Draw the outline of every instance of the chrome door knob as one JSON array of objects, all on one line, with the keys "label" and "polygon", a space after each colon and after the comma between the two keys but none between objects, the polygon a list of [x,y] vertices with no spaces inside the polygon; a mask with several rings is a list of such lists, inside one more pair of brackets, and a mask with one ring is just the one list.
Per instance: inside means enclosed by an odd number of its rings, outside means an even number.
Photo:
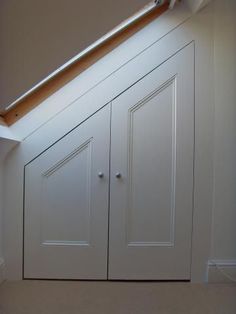
[{"label": "chrome door knob", "polygon": [[103,178],[104,177],[104,173],[102,172],[98,172],[98,176],[99,178]]},{"label": "chrome door knob", "polygon": [[115,176],[116,176],[116,178],[120,179],[122,176],[120,172],[117,172]]}]

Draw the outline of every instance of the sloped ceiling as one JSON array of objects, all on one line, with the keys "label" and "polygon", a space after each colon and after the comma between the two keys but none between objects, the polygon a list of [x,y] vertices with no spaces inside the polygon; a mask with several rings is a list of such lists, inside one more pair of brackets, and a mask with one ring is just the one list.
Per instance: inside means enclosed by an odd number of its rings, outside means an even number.
[{"label": "sloped ceiling", "polygon": [[116,26],[124,20],[132,15],[151,1],[149,0],[59,0],[0,0],[0,42],[1,46],[0,53],[0,111],[10,104],[40,81],[66,62]]}]

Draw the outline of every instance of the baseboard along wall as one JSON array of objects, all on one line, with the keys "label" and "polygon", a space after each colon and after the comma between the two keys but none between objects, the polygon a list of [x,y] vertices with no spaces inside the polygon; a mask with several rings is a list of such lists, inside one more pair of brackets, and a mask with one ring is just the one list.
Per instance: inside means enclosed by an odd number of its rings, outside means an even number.
[{"label": "baseboard along wall", "polygon": [[211,283],[223,283],[236,282],[236,260],[209,260],[208,263],[208,282]]}]

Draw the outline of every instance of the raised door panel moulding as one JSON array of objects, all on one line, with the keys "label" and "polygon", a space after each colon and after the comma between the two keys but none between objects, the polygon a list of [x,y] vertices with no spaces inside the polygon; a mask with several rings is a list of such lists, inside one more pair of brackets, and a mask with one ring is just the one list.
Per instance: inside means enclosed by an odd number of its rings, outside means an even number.
[{"label": "raised door panel moulding", "polygon": [[[46,246],[68,246],[90,246],[90,233],[91,195],[91,179],[92,143],[92,139],[89,139],[58,162],[42,173],[41,180],[42,205],[41,206],[41,245]],[[72,187],[71,185],[78,187],[76,195],[70,192]],[[76,212],[73,207],[77,203],[78,205]],[[76,175],[74,175],[74,169],[76,169]],[[67,190],[64,195],[62,191]],[[67,228],[70,224],[70,229]]]},{"label": "raised door panel moulding", "polygon": [[[175,200],[176,160],[176,79],[174,76],[149,95],[129,109],[128,127],[130,136],[128,146],[128,166],[129,170],[127,217],[127,224],[126,229],[128,247],[137,246],[149,247],[154,246],[174,246]],[[150,180],[158,186],[163,186],[164,177],[166,178],[165,187],[161,193],[152,194],[152,189],[144,191],[142,181],[146,178],[150,183]],[[153,160],[159,160],[157,168],[146,167],[146,173],[142,173],[142,159],[145,152],[149,155],[149,163],[151,164]],[[156,106],[157,98],[164,104],[158,108],[160,117],[153,115]],[[165,116],[168,120],[169,124],[166,124],[166,131],[165,138],[163,138],[163,126],[161,121]],[[159,145],[163,145],[164,140],[167,154],[157,153]],[[143,217],[144,202],[149,205],[148,210],[150,215]],[[165,208],[163,217],[163,212],[158,214],[158,204]],[[168,169],[162,166],[168,159],[169,165]],[[151,206],[150,200],[156,198],[155,202],[156,206]],[[166,195],[167,192],[169,197],[163,199],[161,195]],[[154,129],[156,135],[162,134],[154,138]],[[169,100],[169,102],[164,101],[166,96]],[[144,123],[149,120],[149,125]],[[162,126],[162,132],[159,131]],[[149,168],[150,173],[147,173]]]}]

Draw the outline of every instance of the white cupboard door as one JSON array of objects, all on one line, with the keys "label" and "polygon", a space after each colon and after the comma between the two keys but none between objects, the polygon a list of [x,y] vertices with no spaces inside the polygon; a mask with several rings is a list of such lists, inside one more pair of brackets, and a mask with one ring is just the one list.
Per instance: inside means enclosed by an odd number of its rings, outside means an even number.
[{"label": "white cupboard door", "polygon": [[110,106],[106,106],[36,158],[25,167],[25,180],[24,243],[24,278],[86,279],[107,279],[108,210],[109,158],[110,126]]},{"label": "white cupboard door", "polygon": [[190,44],[131,87],[112,102],[111,143],[111,176],[109,256],[109,279],[178,280],[190,280],[191,246],[192,218],[194,119],[194,44]]}]

